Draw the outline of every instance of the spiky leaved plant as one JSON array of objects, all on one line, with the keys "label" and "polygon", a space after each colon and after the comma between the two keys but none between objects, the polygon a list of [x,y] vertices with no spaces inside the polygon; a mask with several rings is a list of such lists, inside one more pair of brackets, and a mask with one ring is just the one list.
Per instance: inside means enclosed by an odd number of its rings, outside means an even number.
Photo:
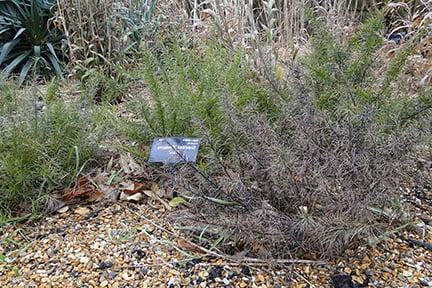
[{"label": "spiky leaved plant", "polygon": [[56,6],[56,1],[52,0],[6,0],[0,2],[0,65],[2,69],[2,76],[6,78],[12,73],[19,72],[19,82],[23,83],[27,76],[32,72],[36,72],[42,74],[56,74],[61,77],[62,75],[62,62],[60,59],[64,56],[65,44],[65,37],[59,26],[59,20],[55,19],[53,12]]}]

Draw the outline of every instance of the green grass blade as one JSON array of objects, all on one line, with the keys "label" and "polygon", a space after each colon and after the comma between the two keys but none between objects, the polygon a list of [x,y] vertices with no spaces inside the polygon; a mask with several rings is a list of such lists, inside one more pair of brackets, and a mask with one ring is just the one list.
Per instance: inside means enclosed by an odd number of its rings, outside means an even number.
[{"label": "green grass blade", "polygon": [[57,56],[55,52],[55,50],[52,44],[53,43],[49,43],[48,41],[47,46],[51,53],[55,58],[57,61],[57,62],[61,62],[60,61]]},{"label": "green grass blade", "polygon": [[204,197],[208,200],[215,203],[222,205],[230,205],[230,206],[234,205],[238,205],[238,203],[237,202],[227,201],[222,199],[210,197]]}]

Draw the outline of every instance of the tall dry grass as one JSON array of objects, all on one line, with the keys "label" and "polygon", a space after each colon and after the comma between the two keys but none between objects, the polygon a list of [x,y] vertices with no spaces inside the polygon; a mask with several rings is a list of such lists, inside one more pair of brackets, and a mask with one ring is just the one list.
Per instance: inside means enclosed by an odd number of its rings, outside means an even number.
[{"label": "tall dry grass", "polygon": [[110,70],[117,64],[123,64],[127,57],[139,48],[142,40],[146,38],[146,34],[151,30],[151,19],[158,0],[57,0],[57,19],[61,20],[61,27],[64,31],[69,41],[69,57],[71,62],[75,65],[80,65],[85,67],[91,64],[102,66]]},{"label": "tall dry grass", "polygon": [[189,16],[192,29],[196,30],[208,26],[210,23],[215,25],[221,32],[229,32],[225,36],[233,42],[246,42],[260,38],[270,42],[279,41],[289,41],[296,40],[305,36],[305,31],[307,24],[307,12],[309,9],[316,12],[329,24],[333,24],[338,27],[343,27],[349,24],[359,16],[359,11],[363,11],[368,5],[366,1],[356,0],[339,0],[335,1],[323,0],[230,0],[179,0],[177,1],[161,1],[167,6],[171,6],[174,11],[180,11]]}]

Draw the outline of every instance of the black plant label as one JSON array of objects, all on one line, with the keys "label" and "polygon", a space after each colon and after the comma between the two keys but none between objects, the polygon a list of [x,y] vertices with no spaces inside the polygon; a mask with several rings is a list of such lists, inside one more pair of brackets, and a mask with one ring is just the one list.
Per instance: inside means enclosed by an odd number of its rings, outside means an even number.
[{"label": "black plant label", "polygon": [[196,162],[196,160],[200,144],[200,140],[195,138],[173,137],[169,137],[167,138],[158,138],[154,139],[151,149],[150,153],[149,162],[153,163],[174,164],[192,162]]}]

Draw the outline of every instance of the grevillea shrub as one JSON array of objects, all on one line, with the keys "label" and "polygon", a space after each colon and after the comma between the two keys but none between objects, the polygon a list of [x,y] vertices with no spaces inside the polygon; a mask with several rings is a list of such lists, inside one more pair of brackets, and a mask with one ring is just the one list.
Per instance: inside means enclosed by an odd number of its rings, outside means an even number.
[{"label": "grevillea shrub", "polygon": [[[264,108],[251,100],[239,105],[238,95],[234,93],[221,94],[218,106],[224,116],[219,127],[229,148],[224,150],[212,149],[215,139],[204,124],[196,135],[201,135],[205,147],[209,147],[199,164],[183,168],[178,180],[185,193],[190,196],[192,217],[181,218],[201,223],[203,234],[209,231],[218,231],[252,254],[264,257],[290,257],[294,255],[311,258],[322,258],[334,256],[353,243],[363,243],[380,239],[385,233],[403,225],[405,216],[399,193],[401,186],[415,166],[412,161],[425,136],[430,136],[432,96],[431,89],[422,91],[418,95],[410,96],[401,92],[398,80],[410,51],[415,43],[408,43],[389,65],[384,65],[377,56],[383,43],[381,17],[376,15],[365,23],[357,34],[343,44],[335,40],[318,25],[314,25],[313,51],[298,62],[287,68],[288,77],[286,90],[265,94]],[[273,84],[266,89],[273,90]]]}]

